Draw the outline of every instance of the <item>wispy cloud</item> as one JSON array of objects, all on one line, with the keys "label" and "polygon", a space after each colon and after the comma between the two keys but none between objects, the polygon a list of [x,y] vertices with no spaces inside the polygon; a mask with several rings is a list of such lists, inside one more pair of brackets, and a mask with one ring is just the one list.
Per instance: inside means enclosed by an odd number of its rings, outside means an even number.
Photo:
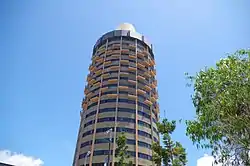
[{"label": "wispy cloud", "polygon": [[41,159],[32,157],[33,156],[26,156],[23,154],[12,152],[8,150],[0,150],[0,162],[5,162],[3,163],[11,164],[17,166],[42,166],[44,162]]}]

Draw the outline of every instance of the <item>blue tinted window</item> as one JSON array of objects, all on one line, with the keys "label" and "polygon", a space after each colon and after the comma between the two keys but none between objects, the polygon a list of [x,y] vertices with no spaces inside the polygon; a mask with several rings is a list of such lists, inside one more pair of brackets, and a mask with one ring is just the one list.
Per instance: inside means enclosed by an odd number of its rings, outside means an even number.
[{"label": "blue tinted window", "polygon": [[153,127],[153,131],[158,134],[158,133],[157,129]]},{"label": "blue tinted window", "polygon": [[122,99],[118,99],[118,102],[122,102],[126,103],[135,104],[135,100]]},{"label": "blue tinted window", "polygon": [[138,155],[139,158],[143,158],[144,159],[152,161],[150,160],[152,160],[152,156],[142,153],[139,152]]},{"label": "blue tinted window", "polygon": [[114,132],[114,127],[107,127],[105,128],[98,128],[96,129],[96,133],[105,132],[109,130],[111,128],[112,128]]},{"label": "blue tinted window", "polygon": [[148,118],[146,119],[150,119],[150,115],[144,112],[140,111],[138,111],[138,114],[142,116]]},{"label": "blue tinted window", "polygon": [[85,157],[87,153],[87,152],[84,153],[79,155],[79,159],[85,158]]},{"label": "blue tinted window", "polygon": [[154,138],[154,142],[158,142],[158,140],[155,136]]},{"label": "blue tinted window", "polygon": [[150,128],[151,128],[151,125],[143,121],[139,120],[138,119],[138,124],[145,127]]},{"label": "blue tinted window", "polygon": [[[109,143],[109,138],[104,138],[102,139],[97,139],[95,140],[95,144],[108,143]],[[113,142],[113,139],[110,141]]]},{"label": "blue tinted window", "polygon": [[130,156],[135,157],[136,156],[136,152],[132,151],[127,151]]},{"label": "blue tinted window", "polygon": [[129,65],[121,64],[121,67],[129,67]]},{"label": "blue tinted window", "polygon": [[[117,93],[116,89],[115,91],[110,91],[101,93],[104,95],[109,94],[117,94]],[[128,94],[128,92],[124,91],[119,91],[119,94]]]},{"label": "blue tinted window", "polygon": [[124,122],[135,123],[135,119],[123,117],[117,117],[117,121],[122,122]]},{"label": "blue tinted window", "polygon": [[154,109],[152,110],[156,118],[157,116],[158,118],[157,114]]},{"label": "blue tinted window", "polygon": [[91,141],[87,141],[81,144],[80,148],[83,148],[84,147],[92,144],[92,139]]},{"label": "blue tinted window", "polygon": [[122,132],[133,133],[134,134],[135,133],[135,129],[125,128],[121,127],[117,127],[117,132]]},{"label": "blue tinted window", "polygon": [[138,130],[138,134],[145,137],[152,138],[151,134],[148,133],[140,130]]},{"label": "blue tinted window", "polygon": [[110,74],[115,73],[119,73],[116,71],[108,71],[103,74],[109,73]]},{"label": "blue tinted window", "polygon": [[128,77],[120,77],[120,80],[128,80]]},{"label": "blue tinted window", "polygon": [[103,108],[105,109],[101,109],[100,108],[99,113],[110,112],[114,112],[115,110],[115,108]]},{"label": "blue tinted window", "polygon": [[127,144],[134,145],[136,144],[136,141],[132,139],[127,139]]},{"label": "blue tinted window", "polygon": [[139,146],[151,149],[151,145],[147,143],[142,141],[138,141],[138,144]]},{"label": "blue tinted window", "polygon": [[108,85],[103,85],[103,87],[114,88],[118,87],[117,86],[117,84],[106,84]]},{"label": "blue tinted window", "polygon": [[103,81],[106,81],[112,79],[117,79],[117,77],[107,77],[109,78],[104,78]]},{"label": "blue tinted window", "polygon": [[93,132],[93,130],[90,130],[88,131],[84,133],[83,133],[82,137],[84,137],[88,135],[91,135]]},{"label": "blue tinted window", "polygon": [[135,113],[135,110],[134,109],[124,108],[118,108],[118,111],[121,112]]},{"label": "blue tinted window", "polygon": [[156,119],[154,118],[152,118],[153,122],[156,123],[157,123]]},{"label": "blue tinted window", "polygon": [[104,100],[101,100],[100,102],[101,104],[106,103],[112,102],[116,102],[116,99],[108,99]]},{"label": "blue tinted window", "polygon": [[90,121],[86,123],[85,123],[84,127],[86,127],[90,125],[95,123],[95,120],[92,120]]},{"label": "blue tinted window", "polygon": [[102,95],[111,94],[116,94],[118,92],[116,90],[114,91],[103,92]]},{"label": "blue tinted window", "polygon": [[139,102],[138,101],[138,106],[140,106],[149,110],[150,110],[150,107],[147,105],[143,103]]},{"label": "blue tinted window", "polygon": [[[94,151],[93,155],[95,156],[102,155],[108,155],[109,154],[109,150],[98,150]],[[112,150],[110,151],[111,153],[112,155]]]},{"label": "blue tinted window", "polygon": [[146,100],[146,97],[142,96],[143,95],[138,95],[138,99],[139,98],[142,100]]},{"label": "blue tinted window", "polygon": [[91,116],[96,114],[96,111],[97,110],[93,111],[87,114],[86,117],[87,118]]},{"label": "blue tinted window", "polygon": [[104,118],[99,118],[97,122],[106,122],[111,121],[109,122],[114,121],[115,121],[115,117],[106,117]]},{"label": "blue tinted window", "polygon": [[92,107],[97,105],[98,103],[99,102],[94,102],[96,103],[93,103],[86,108],[88,109]]}]

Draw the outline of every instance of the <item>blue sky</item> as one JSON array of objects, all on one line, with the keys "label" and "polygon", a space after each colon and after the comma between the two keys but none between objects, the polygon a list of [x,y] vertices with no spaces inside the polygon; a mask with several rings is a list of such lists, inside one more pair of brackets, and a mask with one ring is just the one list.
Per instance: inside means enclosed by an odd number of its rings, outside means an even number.
[{"label": "blue sky", "polygon": [[[225,57],[225,53],[232,52],[240,48],[249,48],[250,42],[250,0],[206,0],[202,1],[198,0],[161,0],[157,1],[141,0],[131,0],[121,1],[113,0],[107,1],[93,0],[89,1],[79,0],[45,0],[41,1],[31,0],[16,1],[12,0],[1,0],[0,5],[0,73],[1,77],[0,86],[0,134],[0,149],[6,149],[41,158],[47,166],[69,166],[72,162],[79,123],[79,114],[89,64],[91,63],[91,51],[97,39],[106,32],[115,29],[121,22],[129,22],[135,25],[137,31],[145,35],[153,43],[156,62],[160,108],[162,117],[166,109],[166,116],[170,119],[192,119],[195,115],[190,96],[192,92],[192,88],[187,88],[184,72],[195,73],[205,66],[212,66],[220,58]],[[173,138],[180,141],[187,150],[188,154],[189,166],[195,166],[197,159],[205,154],[205,150],[198,150],[185,135],[185,125],[179,125]]]}]

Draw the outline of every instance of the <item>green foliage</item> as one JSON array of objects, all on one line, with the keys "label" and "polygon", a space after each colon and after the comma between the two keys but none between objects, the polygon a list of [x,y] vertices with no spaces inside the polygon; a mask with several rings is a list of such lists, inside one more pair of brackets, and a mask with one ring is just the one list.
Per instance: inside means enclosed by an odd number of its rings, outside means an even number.
[{"label": "green foliage", "polygon": [[218,162],[226,163],[226,165],[241,165],[239,164],[250,165],[249,151],[250,151],[250,50],[240,50],[224,59],[222,59],[217,63],[215,68],[211,67],[201,71],[194,76],[190,76],[187,74],[188,79],[190,79],[194,89],[194,95],[192,96],[193,104],[196,110],[196,120],[187,121],[187,134],[196,145],[199,148],[212,148],[212,154],[217,157]]},{"label": "green foliage", "polygon": [[127,151],[128,147],[126,143],[127,141],[126,136],[123,134],[125,133],[121,133],[118,137],[116,141],[117,146],[116,150],[115,155],[118,159],[118,165],[121,166],[131,166],[133,165],[131,161],[128,164],[126,160],[130,157]]},{"label": "green foliage", "polygon": [[152,147],[154,153],[153,154],[153,160],[157,166],[161,166],[162,162],[164,165],[165,166],[182,166],[186,165],[187,162],[185,149],[182,146],[179,142],[173,142],[171,139],[171,135],[175,129],[176,127],[176,121],[171,121],[170,123],[167,119],[163,119],[163,121],[162,122],[157,124],[157,127],[159,132],[163,137],[163,142],[164,146],[161,146],[160,143],[154,143]]}]

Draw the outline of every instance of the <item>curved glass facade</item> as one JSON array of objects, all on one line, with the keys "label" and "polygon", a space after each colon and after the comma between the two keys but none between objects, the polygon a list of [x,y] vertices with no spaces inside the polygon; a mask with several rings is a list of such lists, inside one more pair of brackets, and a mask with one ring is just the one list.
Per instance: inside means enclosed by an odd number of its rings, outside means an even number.
[{"label": "curved glass facade", "polygon": [[[152,158],[152,152],[151,147],[153,142],[159,141],[159,136],[156,125],[159,117],[159,107],[157,101],[158,96],[156,88],[157,84],[155,77],[156,73],[154,57],[151,44],[146,41],[145,37],[135,32],[124,30],[114,30],[103,35],[96,43],[93,50],[92,63],[89,67],[90,72],[87,77],[88,84],[85,88],[85,97],[82,103],[81,119],[76,147],[73,166],[81,166],[85,164],[91,166],[104,165],[109,153],[110,152],[110,165],[114,166],[116,161],[115,157],[116,139],[121,132],[124,132],[127,138],[128,150],[130,156],[130,160],[137,166],[148,166],[153,165]],[[112,128],[111,150],[109,151],[109,134],[105,133]]]}]

